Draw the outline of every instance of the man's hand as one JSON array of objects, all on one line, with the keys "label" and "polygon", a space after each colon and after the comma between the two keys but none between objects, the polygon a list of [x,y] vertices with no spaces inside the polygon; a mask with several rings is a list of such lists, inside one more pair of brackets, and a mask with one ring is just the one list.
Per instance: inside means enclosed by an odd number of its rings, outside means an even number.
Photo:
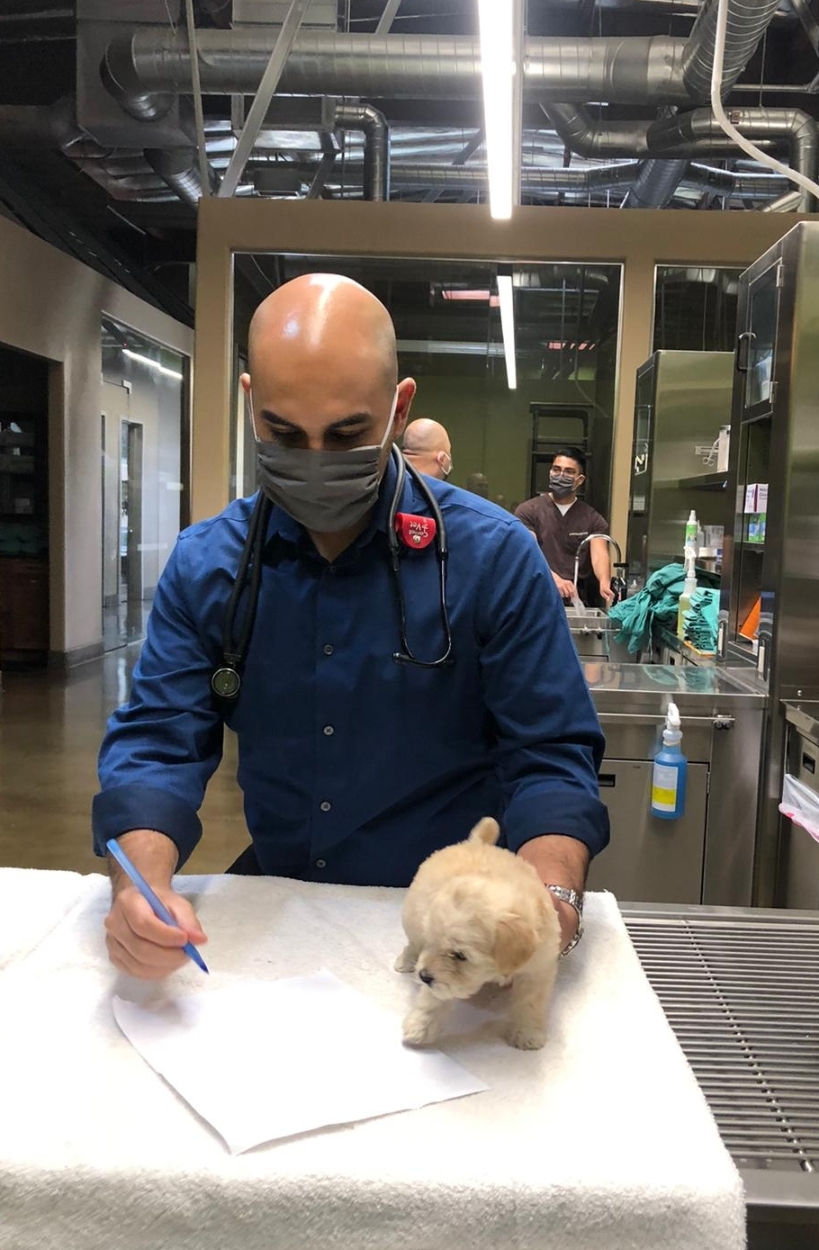
[{"label": "man's hand", "polygon": [[611,589],[610,582],[606,581],[601,581],[599,584],[599,591],[601,596],[605,602],[607,608],[612,606],[614,599],[614,595]]},{"label": "man's hand", "polygon": [[135,886],[127,885],[117,891],[105,923],[107,948],[112,963],[120,970],[145,980],[163,979],[186,964],[189,958],[181,949],[188,941],[198,945],[206,943],[207,939],[190,904],[167,887],[151,887],[179,924],[180,928],[167,925],[155,916],[150,906]]},{"label": "man's hand", "polygon": [[577,592],[575,584],[569,580],[560,577],[554,573],[552,575],[561,598],[565,600],[571,600],[577,597]]},{"label": "man's hand", "polygon": [[177,928],[158,919],[148,903],[112,857],[108,858],[112,881],[113,897],[111,909],[105,921],[106,941],[111,962],[122,971],[146,980],[160,980],[183,966],[189,960],[181,948],[189,941],[196,945],[204,944],[207,939],[190,904],[173,891],[171,881],[178,862],[178,850],[172,840],[160,832],[149,830],[132,830],[117,838],[122,848],[181,927]]}]

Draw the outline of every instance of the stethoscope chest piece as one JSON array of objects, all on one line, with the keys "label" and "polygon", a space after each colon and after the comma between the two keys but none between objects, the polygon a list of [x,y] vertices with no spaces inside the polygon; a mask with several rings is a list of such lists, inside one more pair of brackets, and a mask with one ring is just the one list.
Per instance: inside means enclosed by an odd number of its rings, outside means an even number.
[{"label": "stethoscope chest piece", "polygon": [[213,673],[211,680],[211,687],[213,691],[219,698],[231,700],[238,696],[241,685],[241,677],[235,668],[222,666]]}]

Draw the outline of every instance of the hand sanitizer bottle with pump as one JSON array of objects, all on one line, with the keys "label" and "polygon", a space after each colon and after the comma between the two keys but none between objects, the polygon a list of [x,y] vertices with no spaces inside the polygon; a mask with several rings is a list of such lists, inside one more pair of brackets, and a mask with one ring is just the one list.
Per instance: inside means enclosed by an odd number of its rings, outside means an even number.
[{"label": "hand sanitizer bottle with pump", "polygon": [[682,731],[680,725],[680,712],[673,702],[668,706],[666,723],[663,733],[663,746],[654,759],[652,786],[651,811],[653,816],[667,820],[679,819],[684,815],[687,771],[687,761],[681,750]]},{"label": "hand sanitizer bottle with pump", "polygon": [[685,527],[685,535],[684,542],[686,557],[691,549],[696,553],[699,530],[699,525],[695,510],[692,509]]},{"label": "hand sanitizer bottle with pump", "polygon": [[684,639],[685,633],[685,614],[691,609],[691,600],[697,589],[694,547],[686,549],[685,566],[685,578],[684,589],[679,599],[677,627],[677,635],[680,639]]}]

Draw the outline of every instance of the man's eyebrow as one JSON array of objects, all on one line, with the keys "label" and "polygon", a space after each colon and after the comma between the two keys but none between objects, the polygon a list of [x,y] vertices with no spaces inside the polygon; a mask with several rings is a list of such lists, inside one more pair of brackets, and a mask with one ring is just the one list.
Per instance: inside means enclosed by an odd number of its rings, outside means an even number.
[{"label": "man's eyebrow", "polygon": [[[335,431],[369,422],[373,420],[372,413],[362,412],[347,416],[331,423],[326,427],[324,432]],[[304,433],[303,429],[296,424],[282,417],[267,409],[262,409],[260,416],[269,423],[286,427],[295,432]]]}]

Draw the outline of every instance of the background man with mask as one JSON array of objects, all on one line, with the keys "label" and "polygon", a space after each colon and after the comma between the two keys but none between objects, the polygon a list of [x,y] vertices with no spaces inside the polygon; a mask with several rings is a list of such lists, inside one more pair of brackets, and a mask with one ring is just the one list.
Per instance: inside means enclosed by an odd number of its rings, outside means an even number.
[{"label": "background man with mask", "polygon": [[402,450],[405,457],[419,472],[439,480],[444,480],[449,477],[452,467],[451,445],[449,436],[444,426],[437,422],[426,418],[420,418],[408,423],[402,441]]},{"label": "background man with mask", "polygon": [[[589,857],[608,843],[608,821],[596,784],[604,741],[550,574],[519,522],[493,505],[442,482],[428,481],[445,521],[449,548],[447,598],[452,640],[451,662],[440,661],[446,650],[436,546],[402,546],[399,568],[405,608],[407,644],[424,665],[396,660],[402,632],[385,528],[398,476],[390,445],[405,427],[415,390],[413,379],[398,380],[394,329],[386,309],[364,288],[336,275],[307,275],[281,286],[254,315],[249,342],[250,374],[241,378],[255,421],[261,490],[273,504],[264,541],[258,607],[237,701],[228,708],[215,702],[209,681],[222,661],[226,612],[255,501],[243,498],[181,535],[159,583],[129,703],[111,718],[100,756],[101,793],[93,801],[94,846],[99,855],[114,836],[181,925],[162,924],[127,879],[113,867],[113,901],[106,923],[109,954],[116,967],[143,978],[161,978],[184,964],[183,942],[206,940],[191,906],[173,891],[172,878],[202,836],[198,812],[208,780],[219,762],[225,722],[238,736],[240,786],[253,847],[242,859],[244,870],[323,882],[406,886],[428,853],[465,837],[479,816],[497,814],[510,848],[532,863],[546,886],[582,891]],[[430,506],[408,473],[398,510],[416,524]],[[575,937],[579,916],[572,902],[551,893],[567,947]]]},{"label": "background man with mask", "polygon": [[577,593],[585,600],[586,585],[592,568],[597,579],[600,596],[607,607],[612,603],[611,566],[608,543],[602,540],[590,542],[583,550],[578,573],[579,585],[576,589],[573,582],[575,561],[579,544],[591,534],[608,534],[607,521],[589,505],[577,497],[585,479],[585,458],[578,448],[568,447],[557,451],[551,467],[549,492],[522,503],[515,509],[515,514],[534,535],[546,560],[563,601],[570,601]]}]

